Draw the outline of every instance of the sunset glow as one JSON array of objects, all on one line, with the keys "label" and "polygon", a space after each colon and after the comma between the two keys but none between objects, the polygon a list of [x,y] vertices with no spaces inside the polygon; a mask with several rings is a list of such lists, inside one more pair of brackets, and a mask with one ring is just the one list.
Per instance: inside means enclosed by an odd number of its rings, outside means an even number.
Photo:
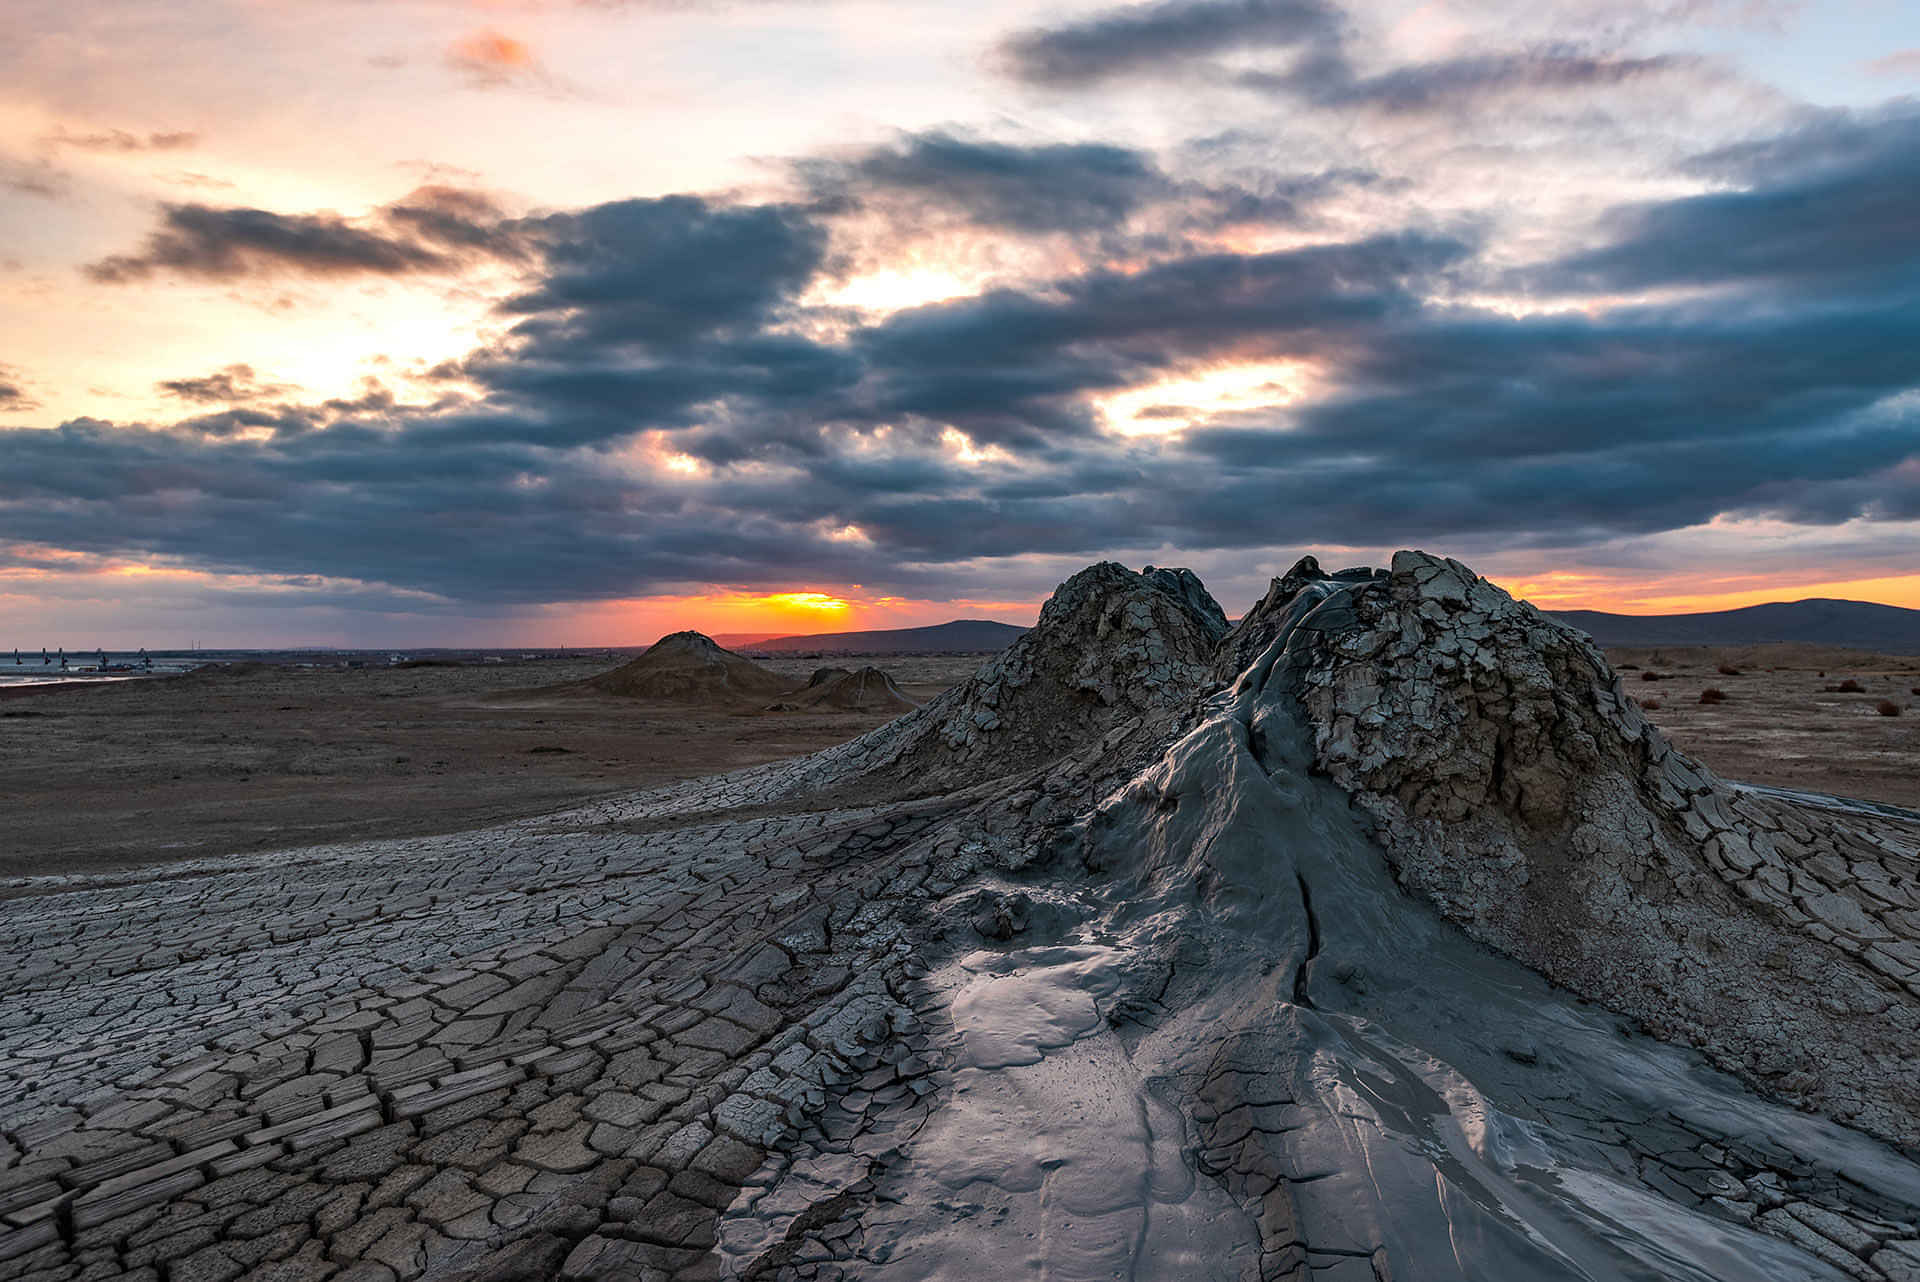
[{"label": "sunset glow", "polygon": [[1109,430],[1123,436],[1159,436],[1182,431],[1219,414],[1282,407],[1302,399],[1306,366],[1299,362],[1263,362],[1222,367],[1102,397],[1096,402]]}]

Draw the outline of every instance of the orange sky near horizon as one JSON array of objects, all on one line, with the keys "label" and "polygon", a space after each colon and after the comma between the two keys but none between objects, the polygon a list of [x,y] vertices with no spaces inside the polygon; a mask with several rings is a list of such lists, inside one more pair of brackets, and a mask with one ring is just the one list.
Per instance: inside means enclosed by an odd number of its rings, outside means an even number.
[{"label": "orange sky near horizon", "polygon": [[[701,592],[595,602],[559,603],[470,622],[466,641],[409,639],[397,613],[371,611],[366,630],[344,634],[317,623],[297,644],[336,645],[345,648],[428,645],[622,647],[645,645],[676,630],[769,637],[930,626],[960,618],[986,618],[1023,626],[1033,623],[1045,599],[921,599],[866,593],[856,586],[810,585],[773,593],[717,587]],[[199,613],[184,604],[193,589],[217,587],[285,594],[287,615],[300,616],[299,586],[248,576],[220,576],[183,568],[126,563],[94,564],[69,568],[0,570],[0,644],[25,648],[43,645],[174,648],[205,632]],[[1757,574],[1713,579],[1705,592],[1699,579],[1681,574],[1638,576],[1625,572],[1549,571],[1533,575],[1492,573],[1486,576],[1512,594],[1546,610],[1588,609],[1623,614],[1671,614],[1716,611],[1775,601],[1838,597],[1920,610],[1920,574],[1834,579]],[[88,621],[86,605],[98,605],[104,614],[132,591],[147,593],[161,610],[169,587],[183,593],[177,623],[149,624],[138,634]],[[74,607],[75,623],[46,627],[45,589],[56,586]],[[239,635],[225,643],[240,648],[276,648],[268,638]],[[1227,593],[1221,604],[1231,618],[1242,614],[1257,594],[1240,601]]]}]

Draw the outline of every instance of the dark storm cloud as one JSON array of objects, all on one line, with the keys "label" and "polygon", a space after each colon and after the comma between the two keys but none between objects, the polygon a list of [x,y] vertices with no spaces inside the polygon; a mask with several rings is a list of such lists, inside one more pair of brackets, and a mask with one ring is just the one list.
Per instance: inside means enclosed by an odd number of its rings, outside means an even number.
[{"label": "dark storm cloud", "polygon": [[[1864,305],[1845,314],[1735,316],[1716,321],[1683,311],[1651,310],[1603,320],[1516,320],[1486,315],[1427,319],[1382,333],[1348,372],[1351,390],[1293,413],[1283,434],[1219,427],[1190,434],[1189,449],[1244,482],[1258,476],[1285,493],[1300,475],[1312,475],[1348,494],[1344,511],[1400,538],[1433,524],[1461,533],[1520,528],[1640,533],[1697,524],[1736,507],[1778,510],[1777,487],[1857,478],[1895,466],[1920,448],[1913,414],[1878,403],[1920,383],[1920,318],[1896,308]],[[1424,502],[1404,495],[1409,479],[1433,487]]]},{"label": "dark storm cloud", "polygon": [[[541,225],[547,241],[544,278],[534,288],[507,301],[502,310],[533,317],[521,330],[540,344],[678,343],[694,336],[758,326],[814,276],[825,252],[825,231],[799,211],[776,205],[735,206],[684,196],[616,201],[581,213],[554,215]],[[538,318],[565,312],[571,319],[557,322]]]},{"label": "dark storm cloud", "polygon": [[826,251],[826,230],[799,210],[781,205],[748,206],[677,196],[616,202],[531,223],[526,233],[540,244],[542,271],[537,284],[501,303],[500,311],[518,320],[503,344],[470,355],[457,372],[488,391],[486,404],[433,425],[447,439],[497,440],[524,437],[532,429],[550,445],[587,445],[648,428],[685,427],[699,420],[724,420],[723,402],[808,410],[858,376],[850,353],[774,329],[819,271]]},{"label": "dark storm cloud", "polygon": [[1612,243],[1556,265],[1538,281],[1547,288],[1631,289],[1668,285],[1750,286],[1760,282],[1801,292],[1830,290],[1899,293],[1911,299],[1920,287],[1920,111],[1910,108],[1868,120],[1825,118],[1780,139],[1711,153],[1693,163],[1697,172],[1735,179],[1751,175],[1752,185],[1679,200],[1639,205],[1615,212],[1608,220]]},{"label": "dark storm cloud", "polygon": [[960,223],[998,233],[1032,237],[1060,233],[1128,255],[1140,249],[1134,220],[1147,216],[1164,239],[1236,224],[1307,225],[1329,197],[1380,181],[1378,174],[1352,166],[1312,173],[1265,173],[1223,183],[1174,178],[1144,151],[1105,143],[1019,144],[969,138],[937,131],[903,136],[892,144],[832,158],[809,158],[793,168],[811,198],[813,213],[828,220],[856,212],[878,213],[889,228],[911,237]]},{"label": "dark storm cloud", "polygon": [[962,211],[979,224],[1029,232],[1112,228],[1149,201],[1166,198],[1173,186],[1146,155],[1128,148],[1094,143],[1027,146],[971,140],[941,133],[914,136],[845,161],[811,160],[798,167],[817,199],[829,202],[895,194],[942,209]]},{"label": "dark storm cloud", "polygon": [[1083,87],[1114,78],[1176,69],[1224,52],[1250,48],[1286,48],[1304,45],[1330,46],[1337,43],[1344,20],[1338,7],[1310,0],[1163,0],[1155,3],[1119,8],[1071,25],[1026,30],[1004,41],[999,51],[1008,73],[1029,83],[1058,87]]},{"label": "dark storm cloud", "polygon": [[397,275],[449,271],[485,256],[516,258],[527,252],[518,230],[484,196],[443,187],[427,187],[361,221],[334,214],[287,214],[252,208],[224,208],[195,203],[164,204],[160,224],[138,252],[101,259],[85,268],[87,275],[100,283],[123,284],[162,274],[217,280],[284,273],[333,278],[357,275]]},{"label": "dark storm cloud", "polygon": [[[1794,134],[1693,161],[1728,190],[1613,212],[1607,244],[1535,270],[1557,291],[1712,283],[1711,298],[1514,316],[1441,303],[1480,274],[1475,242],[1411,232],[1260,254],[1179,253],[899,312],[867,325],[813,315],[799,302],[828,265],[828,203],[756,206],[690,197],[620,202],[502,229],[526,257],[531,283],[503,306],[510,333],[445,371],[446,398],[406,404],[384,388],[312,407],[242,400],[161,429],[118,429],[81,419],[54,430],[0,432],[0,538],[113,555],[163,555],[209,569],[360,580],[481,603],[621,597],[705,583],[853,582],[873,590],[937,596],[971,580],[970,558],[1095,555],[1164,544],[1195,551],[1305,543],[1565,543],[1677,529],[1733,512],[1823,523],[1920,515],[1920,319],[1906,266],[1918,258],[1908,117],[1881,114],[1817,122],[1825,146]],[[1294,359],[1315,370],[1310,400],[1216,419],[1161,443],[1116,440],[1099,429],[1095,397],[1223,362]],[[962,156],[909,140],[872,165],[841,159],[855,201],[878,189],[951,191],[951,177],[1021,156]],[[1822,245],[1802,206],[1872,226],[1884,271],[1867,271],[1865,241]],[[1044,182],[1033,210],[1015,204],[1008,225],[1064,222]],[[414,205],[484,230],[489,216],[442,199]],[[698,460],[692,477],[660,467],[663,451]],[[993,454],[968,459],[950,439],[956,428]],[[216,396],[218,377],[171,381]],[[1070,216],[1099,223],[1099,202]],[[410,232],[445,247],[455,235]]]},{"label": "dark storm cloud", "polygon": [[1465,256],[1470,248],[1458,241],[1408,235],[1260,255],[1213,254],[1179,259],[1137,272],[1102,272],[1056,283],[1046,296],[1008,291],[905,311],[854,340],[869,370],[867,412],[882,421],[905,414],[960,426],[984,441],[1033,447],[1056,433],[1083,435],[1094,426],[1083,394],[1121,389],[1193,358],[1301,356],[1335,352],[1358,329],[1418,306],[1418,288]]},{"label": "dark storm cloud", "polygon": [[1243,85],[1302,99],[1321,108],[1365,107],[1393,114],[1427,113],[1480,102],[1500,95],[1571,91],[1610,87],[1650,77],[1694,70],[1698,60],[1674,56],[1632,58],[1597,55],[1572,48],[1549,48],[1518,52],[1453,58],[1412,64],[1373,76],[1359,76],[1338,52],[1329,50],[1285,72],[1247,72],[1238,78]]},{"label": "dark storm cloud", "polygon": [[[1084,88],[1115,78],[1202,75],[1331,109],[1365,108],[1393,114],[1424,113],[1469,106],[1500,95],[1603,89],[1661,74],[1698,70],[1699,60],[1680,57],[1620,57],[1565,44],[1412,63],[1370,76],[1358,69],[1353,51],[1358,42],[1339,7],[1314,0],[1161,0],[1157,3],[1119,8],[1076,23],[1021,32],[1005,41],[998,50],[1003,68],[1016,79],[1051,88]],[[1275,69],[1228,70],[1220,55],[1247,51],[1285,51],[1285,65]]]}]

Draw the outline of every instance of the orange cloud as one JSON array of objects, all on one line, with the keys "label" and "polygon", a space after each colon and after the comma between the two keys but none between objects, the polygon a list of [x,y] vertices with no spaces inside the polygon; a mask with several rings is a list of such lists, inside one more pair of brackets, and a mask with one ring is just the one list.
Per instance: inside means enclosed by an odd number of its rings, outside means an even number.
[{"label": "orange cloud", "polygon": [[447,50],[446,59],[451,67],[466,74],[478,85],[493,86],[504,84],[536,68],[537,62],[530,47],[521,41],[490,28],[466,35],[455,41]]}]

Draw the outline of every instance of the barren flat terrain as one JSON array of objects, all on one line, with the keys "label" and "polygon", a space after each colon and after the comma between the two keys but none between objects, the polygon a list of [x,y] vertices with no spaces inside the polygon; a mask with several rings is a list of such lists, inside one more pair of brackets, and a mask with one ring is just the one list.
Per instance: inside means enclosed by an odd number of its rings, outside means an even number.
[{"label": "barren flat terrain", "polygon": [[[617,794],[807,753],[856,736],[888,719],[888,713],[813,708],[766,711],[688,703],[666,705],[565,689],[612,666],[604,657],[520,663],[357,669],[256,668],[105,685],[19,689],[0,699],[0,806],[9,821],[0,849],[0,878],[83,871],[353,839],[451,832]],[[1800,646],[1614,649],[1627,688],[1680,746],[1727,778],[1914,807],[1920,796],[1920,659]],[[976,670],[982,655],[933,655],[873,659],[916,701],[925,703]],[[791,658],[762,661],[798,686],[826,659]],[[1865,693],[1825,691],[1851,677]],[[1900,717],[1877,715],[1882,699],[1899,705]],[[1708,687],[1722,689],[1725,702],[1701,704]]]},{"label": "barren flat terrain", "polygon": [[[538,813],[585,800],[798,755],[852,738],[892,715],[829,709],[763,713],[697,704],[664,705],[563,688],[612,667],[606,658],[523,663],[347,669],[251,668],[101,685],[19,688],[0,698],[0,877],[101,870],[159,859],[193,858],[353,839],[442,833]],[[923,703],[979,665],[979,656],[893,659],[884,664],[910,697]],[[818,662],[794,659],[766,665],[802,685]]]},{"label": "barren flat terrain", "polygon": [[[1622,648],[1607,651],[1627,690],[1680,748],[1729,779],[1870,800],[1910,808],[1920,805],[1920,658],[1798,645]],[[1723,692],[1723,701],[1703,703],[1700,696],[1710,688]],[[1899,715],[1885,717],[1876,710],[1884,702],[1896,706]],[[1861,690],[1828,690],[1852,680]]]}]

